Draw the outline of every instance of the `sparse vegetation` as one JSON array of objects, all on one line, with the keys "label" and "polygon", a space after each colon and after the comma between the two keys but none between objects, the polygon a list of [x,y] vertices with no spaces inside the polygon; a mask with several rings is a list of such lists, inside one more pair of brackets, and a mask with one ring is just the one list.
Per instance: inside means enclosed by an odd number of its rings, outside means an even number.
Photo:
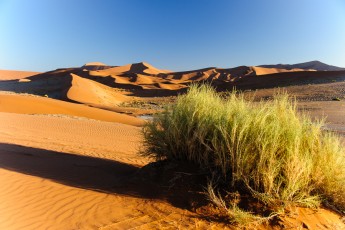
[{"label": "sparse vegetation", "polygon": [[[313,123],[307,115],[297,115],[295,102],[290,100],[287,94],[278,94],[270,101],[255,102],[245,99],[242,94],[231,93],[227,99],[223,99],[208,85],[198,86],[194,84],[186,94],[178,97],[177,102],[162,113],[157,115],[143,129],[145,139],[143,155],[153,157],[158,160],[169,159],[191,162],[209,170],[211,174],[216,174],[226,182],[226,189],[242,193],[249,194],[267,206],[280,208],[290,204],[316,208],[321,202],[326,201],[341,210],[345,210],[345,153],[337,135],[321,130],[322,121]],[[247,221],[259,218],[249,214],[243,214],[239,207],[234,206],[229,213],[235,221],[239,222],[242,217]],[[220,206],[229,210],[230,204],[226,204],[208,188],[210,197],[220,202]],[[234,213],[241,214],[237,221]]]}]

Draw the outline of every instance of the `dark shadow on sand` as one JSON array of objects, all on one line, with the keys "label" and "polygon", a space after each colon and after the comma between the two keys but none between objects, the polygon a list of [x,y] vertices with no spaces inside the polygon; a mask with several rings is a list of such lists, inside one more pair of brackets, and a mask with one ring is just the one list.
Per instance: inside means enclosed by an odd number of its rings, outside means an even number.
[{"label": "dark shadow on sand", "polygon": [[52,180],[52,181],[70,186],[111,194],[119,194],[129,196],[147,198],[158,198],[159,194],[158,189],[147,186],[144,184],[137,184],[141,180],[135,180],[136,184],[130,182],[136,174],[139,168],[128,164],[116,161],[92,157],[35,148],[11,144],[0,143],[0,167],[9,170],[46,179]]}]

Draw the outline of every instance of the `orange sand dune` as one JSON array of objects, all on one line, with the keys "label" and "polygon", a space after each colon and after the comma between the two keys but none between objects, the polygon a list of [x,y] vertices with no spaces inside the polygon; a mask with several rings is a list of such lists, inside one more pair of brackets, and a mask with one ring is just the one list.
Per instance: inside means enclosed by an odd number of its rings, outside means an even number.
[{"label": "orange sand dune", "polygon": [[62,114],[66,115],[83,117],[88,118],[105,121],[122,123],[136,126],[140,126],[144,124],[144,121],[140,119],[126,115],[108,111],[77,104],[61,101],[49,98],[40,97],[24,95],[20,95],[0,94],[0,112],[18,113],[29,114]]},{"label": "orange sand dune", "polygon": [[[110,78],[114,79],[113,83],[116,84],[116,87],[123,88],[138,89],[143,90],[158,89],[177,90],[181,88],[185,88],[185,85],[180,85],[181,79],[175,80],[177,79],[169,79],[165,77],[163,78],[158,75],[145,75],[146,71],[142,71],[142,73],[138,73],[128,72],[126,74],[126,70],[133,71],[128,69],[132,68],[129,66],[125,67],[116,67],[104,70],[98,71],[89,71],[90,78],[96,77],[105,78],[109,79]],[[125,71],[124,73],[119,73],[119,68],[121,68],[121,71]],[[96,82],[99,79],[95,78]],[[189,80],[188,77],[185,79]],[[158,73],[161,74],[163,73]]]},{"label": "orange sand dune", "polygon": [[24,78],[32,76],[41,73],[39,72],[25,71],[7,70],[0,70],[0,81],[5,80],[15,80]]},{"label": "orange sand dune", "polygon": [[99,62],[92,62],[84,64],[81,68],[86,71],[90,70],[93,71],[107,69],[112,67],[110,66],[109,66],[103,63]]},{"label": "orange sand dune", "polygon": [[[302,71],[306,71],[305,69],[301,69],[297,68],[289,69],[273,68],[259,67],[254,66],[252,67],[255,72],[257,76],[269,74],[272,74],[286,72],[293,72]],[[316,71],[314,70],[309,70],[312,71]]]},{"label": "orange sand dune", "polygon": [[147,63],[143,62],[139,62],[141,63],[128,64],[123,66],[118,66],[101,71],[108,74],[115,73],[123,73],[128,72],[132,73],[145,74],[151,74],[155,75],[161,73],[166,73],[171,71],[164,70],[160,70]]},{"label": "orange sand dune", "polygon": [[[122,102],[129,100],[128,96],[148,97],[176,95],[187,88],[193,82],[205,81],[210,82],[220,90],[232,90],[234,87],[240,90],[266,88],[279,87],[294,84],[316,84],[328,82],[341,81],[344,79],[344,71],[318,71],[302,70],[298,68],[284,69],[280,68],[240,66],[238,67],[225,69],[212,67],[202,69],[180,72],[165,72],[143,62],[114,67],[110,66],[106,66],[102,63],[89,63],[85,65],[90,69],[76,68],[61,69],[29,77],[30,82],[21,83],[19,82],[0,82],[0,90],[41,95],[47,95],[50,97],[65,100],[71,100],[100,108],[113,107]],[[122,90],[114,90],[114,88],[120,89]]]},{"label": "orange sand dune", "polygon": [[75,74],[71,74],[72,78],[72,84],[67,93],[67,97],[71,100],[79,102],[85,104],[97,106],[115,106],[123,102],[132,100],[126,96],[121,94],[113,89],[97,82],[84,78],[80,77]]},{"label": "orange sand dune", "polygon": [[188,82],[198,81],[213,80],[226,81],[224,82],[232,81],[237,78],[240,77],[251,76],[255,75],[252,68],[250,67],[244,66],[240,66],[238,67],[226,69],[212,67],[203,69],[189,71],[181,72],[171,72],[164,74],[160,74],[161,77],[165,79],[174,79],[183,81]]}]

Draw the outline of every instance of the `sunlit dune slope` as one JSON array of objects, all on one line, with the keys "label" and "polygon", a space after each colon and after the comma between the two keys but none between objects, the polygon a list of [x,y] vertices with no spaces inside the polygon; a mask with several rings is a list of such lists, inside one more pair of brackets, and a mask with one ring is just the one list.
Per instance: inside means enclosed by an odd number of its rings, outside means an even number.
[{"label": "sunlit dune slope", "polygon": [[105,85],[99,83],[79,76],[75,74],[71,74],[72,78],[72,82],[70,87],[67,92],[67,98],[71,100],[85,104],[100,106],[115,106],[123,102],[130,100],[130,98],[115,91],[111,88]]},{"label": "sunlit dune slope", "polygon": [[26,71],[8,70],[0,70],[0,81],[5,80],[15,80],[24,78],[39,74],[41,72]]},{"label": "sunlit dune slope", "polygon": [[[252,67],[255,72],[257,76],[271,74],[287,72],[293,72],[302,71],[306,71],[303,69],[295,68],[291,69],[275,68],[269,68],[253,66],[254,67]],[[317,71],[315,70],[309,70],[312,71]]]},{"label": "sunlit dune slope", "polygon": [[18,113],[27,114],[61,114],[73,116],[83,117],[92,119],[112,122],[116,122],[126,124],[137,126],[143,125],[144,121],[140,119],[126,115],[90,107],[83,105],[66,102],[53,99],[49,98],[30,96],[24,95],[18,95],[0,94],[0,98],[1,102],[0,107],[0,112]]}]

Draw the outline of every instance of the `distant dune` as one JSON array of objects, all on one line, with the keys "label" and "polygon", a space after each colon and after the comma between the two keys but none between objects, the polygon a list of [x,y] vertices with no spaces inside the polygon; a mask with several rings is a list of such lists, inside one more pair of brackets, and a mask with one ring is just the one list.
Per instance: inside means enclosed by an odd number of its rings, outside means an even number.
[{"label": "distant dune", "polygon": [[26,71],[8,70],[0,70],[0,81],[5,80],[15,80],[24,78],[39,74],[41,73],[39,72]]},{"label": "distant dune", "polygon": [[134,100],[133,96],[142,97],[148,97],[176,95],[186,90],[192,82],[208,82],[214,85],[220,90],[230,90],[235,87],[238,89],[253,89],[291,85],[298,84],[315,84],[344,80],[345,71],[341,68],[328,65],[317,61],[290,65],[241,66],[233,68],[224,68],[210,67],[202,69],[178,72],[173,72],[159,69],[145,62],[123,65],[125,66],[111,66],[98,62],[90,62],[78,68],[68,68],[55,70],[20,79],[20,82],[14,81],[4,81],[0,85],[0,90],[34,94],[43,96],[47,95],[52,98],[76,102],[100,108],[114,108],[122,103]]},{"label": "distant dune", "polygon": [[[260,67],[255,67],[257,66],[253,67],[253,68],[257,76],[271,74],[287,72],[292,72],[307,71],[304,69],[296,68],[290,69],[278,68]],[[309,70],[312,71],[317,71],[315,70]]]},{"label": "distant dune", "polygon": [[101,62],[90,62],[83,65],[85,66],[83,67],[88,66],[107,66],[107,65]]},{"label": "distant dune", "polygon": [[91,62],[84,64],[81,68],[85,70],[100,70],[104,69],[111,68],[111,66],[109,66],[101,62]]},{"label": "distant dune", "polygon": [[138,74],[155,75],[161,73],[166,73],[170,71],[164,70],[160,70],[147,63],[143,62],[139,62],[141,63],[128,64],[123,66],[117,66],[109,69],[105,72],[118,73],[131,73]]},{"label": "distant dune", "polygon": [[267,65],[261,65],[258,67],[272,68],[285,69],[289,70],[296,69],[310,70],[325,71],[336,71],[345,70],[345,68],[343,68],[326,64],[319,61],[312,61],[308,62],[295,64],[289,65],[291,64],[285,64]]}]

